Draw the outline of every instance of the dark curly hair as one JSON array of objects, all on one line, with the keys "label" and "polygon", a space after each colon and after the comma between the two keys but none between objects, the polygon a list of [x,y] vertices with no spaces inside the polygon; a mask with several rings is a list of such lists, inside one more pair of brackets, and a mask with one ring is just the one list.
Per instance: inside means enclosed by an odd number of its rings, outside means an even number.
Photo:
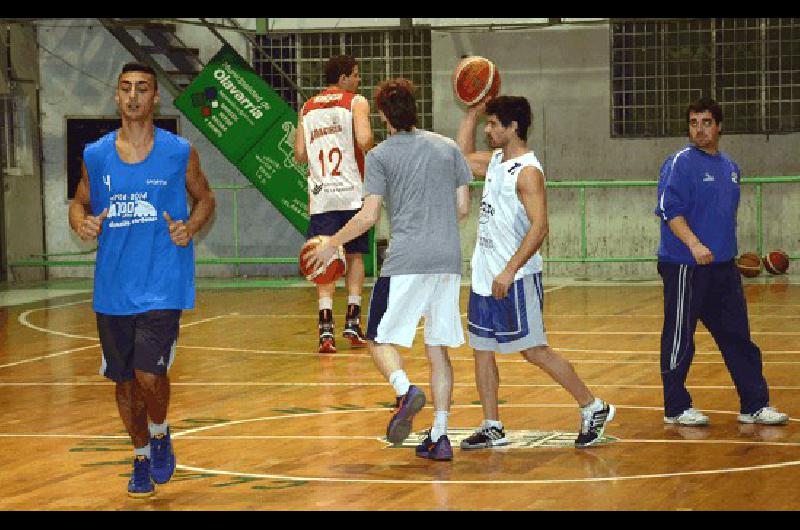
[{"label": "dark curly hair", "polygon": [[413,82],[403,77],[384,81],[375,90],[375,102],[378,109],[382,112],[394,129],[409,131],[417,124],[417,112],[414,94],[416,88]]}]

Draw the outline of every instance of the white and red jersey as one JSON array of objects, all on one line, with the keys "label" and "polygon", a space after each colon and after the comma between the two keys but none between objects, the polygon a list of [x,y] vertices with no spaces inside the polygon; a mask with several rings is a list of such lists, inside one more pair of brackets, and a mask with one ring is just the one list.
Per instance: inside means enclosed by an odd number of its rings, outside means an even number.
[{"label": "white and red jersey", "polygon": [[330,88],[309,99],[304,105],[301,112],[306,149],[309,161],[308,183],[310,214],[317,214],[331,211],[360,209],[362,205],[362,195],[364,167],[364,154],[355,140],[352,106],[356,99],[362,96],[336,88]]}]

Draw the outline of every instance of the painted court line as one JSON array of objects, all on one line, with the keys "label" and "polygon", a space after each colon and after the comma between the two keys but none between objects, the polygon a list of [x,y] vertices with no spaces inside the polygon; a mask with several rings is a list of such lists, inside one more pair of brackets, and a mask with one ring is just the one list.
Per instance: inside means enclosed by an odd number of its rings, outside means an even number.
[{"label": "painted court line", "polygon": [[[231,348],[204,346],[191,346],[178,344],[177,348],[244,353],[309,357],[321,357],[318,352],[308,351],[276,350],[261,350],[238,348]],[[568,359],[575,364],[658,364],[659,360],[631,360],[609,359]],[[333,359],[342,357],[370,359],[368,352],[362,350],[362,353],[336,353],[327,358]],[[496,363],[512,363],[526,364],[527,360],[519,358],[505,358],[505,356],[497,356]],[[564,348],[555,348],[556,351],[564,351],[590,353],[620,353],[610,350],[572,350]],[[450,356],[451,361],[473,362],[474,358],[470,356]],[[800,361],[775,361],[763,360],[762,364],[800,364]],[[427,360],[427,357],[419,355],[402,355],[406,360]],[[704,361],[693,361],[693,364],[723,364],[724,360]],[[630,353],[642,353],[650,355],[660,355],[660,352],[626,352]],[[709,352],[701,355],[721,355],[717,352]],[[787,354],[800,352],[785,352]]]},{"label": "painted court line", "polygon": [[[186,440],[219,441],[242,440],[328,440],[353,441],[376,441],[383,442],[383,438],[375,435],[187,435],[180,438]],[[633,444],[637,443],[652,444],[701,444],[712,445],[716,444],[735,445],[752,445],[769,446],[800,447],[800,442],[779,442],[756,440],[705,439],[701,440],[679,439],[618,439],[613,443],[626,443]],[[43,438],[66,439],[112,440],[130,440],[128,435],[59,434],[48,433],[0,433],[0,438]],[[451,426],[451,430],[459,427]]]},{"label": "painted court line", "polygon": [[92,344],[92,345],[75,348],[41,356],[0,365],[0,368],[6,368],[47,359],[49,359],[65,355],[76,352],[99,347],[99,344]]},{"label": "painted court line", "polygon": [[63,337],[87,340],[100,340],[96,337],[76,335],[54,330],[43,328],[30,323],[28,320],[29,315],[35,312],[54,309],[88,303],[92,301],[91,299],[87,299],[79,301],[67,303],[48,307],[28,310],[20,314],[17,321],[24,326],[41,332],[61,336]]},{"label": "painted court line", "polygon": [[[384,381],[366,382],[362,381],[344,382],[278,382],[256,381],[203,381],[201,382],[171,382],[171,386],[176,387],[315,387],[385,387],[389,384]],[[66,387],[95,386],[112,386],[116,384],[110,381],[67,382],[0,382],[0,387],[51,387],[62,386]],[[652,389],[660,391],[664,389],[661,384],[646,385],[642,384],[611,384],[591,383],[590,387],[622,389]],[[529,383],[503,383],[502,387],[527,388],[547,388],[564,389],[561,385],[554,383],[541,384]],[[735,389],[734,385],[687,385],[688,390],[722,390]],[[770,385],[770,390],[800,390],[800,386],[792,386]],[[455,382],[454,387],[475,388],[474,380],[465,383]],[[423,381],[424,377],[420,376],[420,381],[415,383],[418,386],[428,387],[429,383]]]},{"label": "painted court line", "polygon": [[[488,484],[540,484],[600,482],[683,476],[718,474],[787,467],[799,465],[800,461],[791,461],[778,463],[742,467],[650,474],[604,477],[593,477],[566,479],[496,480],[449,480],[413,479],[379,479],[336,477],[305,477],[286,475],[247,473],[191,466],[179,464],[178,468],[185,470],[213,474],[294,481],[399,484]],[[285,419],[285,416],[254,418],[204,426],[174,434],[172,438],[176,438],[207,430],[252,422]],[[382,409],[361,409],[363,410],[331,411],[309,413],[292,415],[293,418],[380,410]],[[574,405],[547,404],[545,405],[519,405],[518,407],[574,408]],[[660,411],[661,407],[630,406],[620,405],[619,408],[647,409]],[[453,408],[476,408],[480,405],[466,405]],[[737,414],[729,411],[718,411],[727,414]]]}]

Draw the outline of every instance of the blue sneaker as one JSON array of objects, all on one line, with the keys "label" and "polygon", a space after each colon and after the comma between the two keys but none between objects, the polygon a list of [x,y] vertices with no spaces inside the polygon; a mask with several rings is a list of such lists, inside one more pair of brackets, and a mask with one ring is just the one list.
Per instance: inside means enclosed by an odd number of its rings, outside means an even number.
[{"label": "blue sneaker", "polygon": [[449,461],[453,459],[453,454],[451,445],[447,435],[443,435],[434,443],[430,437],[430,433],[429,431],[424,441],[416,447],[416,455],[423,458],[426,458],[438,461]]},{"label": "blue sneaker", "polygon": [[411,433],[413,417],[422,409],[425,404],[426,400],[425,394],[418,387],[411,385],[405,395],[397,398],[397,403],[395,412],[387,428],[387,438],[391,443],[396,444],[402,443],[408,436]]},{"label": "blue sneaker", "polygon": [[154,495],[155,491],[155,486],[150,474],[150,459],[142,455],[135,457],[133,463],[133,471],[128,486],[128,495],[135,498],[145,498]]},{"label": "blue sneaker", "polygon": [[176,460],[171,442],[169,427],[167,433],[162,435],[150,436],[150,443],[151,451],[150,474],[157,484],[163,484],[169,481],[176,467]]}]

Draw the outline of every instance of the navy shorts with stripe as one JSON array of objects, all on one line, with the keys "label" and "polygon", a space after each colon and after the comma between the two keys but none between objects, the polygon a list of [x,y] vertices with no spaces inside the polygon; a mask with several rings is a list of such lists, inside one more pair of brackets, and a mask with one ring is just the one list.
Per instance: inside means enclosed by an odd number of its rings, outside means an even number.
[{"label": "navy shorts with stripe", "polygon": [[[333,211],[311,215],[309,227],[307,233],[307,239],[320,235],[330,236],[334,235],[353,217],[361,210],[343,210],[341,211]],[[354,239],[344,244],[345,252],[349,254],[365,254],[369,253],[369,239],[368,232],[365,233]]]},{"label": "navy shorts with stripe", "polygon": [[134,370],[160,375],[166,374],[174,359],[176,342],[178,337],[182,310],[154,310],[134,315],[110,315],[96,312],[97,325],[102,349],[102,363],[100,374],[116,382],[132,381],[135,377]]}]

